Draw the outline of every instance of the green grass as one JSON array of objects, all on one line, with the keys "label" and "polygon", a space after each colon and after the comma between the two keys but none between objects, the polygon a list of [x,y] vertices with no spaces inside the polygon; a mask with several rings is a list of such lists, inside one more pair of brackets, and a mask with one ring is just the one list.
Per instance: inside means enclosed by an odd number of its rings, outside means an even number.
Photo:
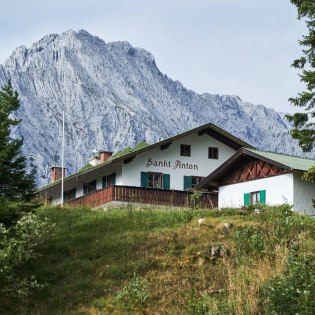
[{"label": "green grass", "polygon": [[[230,209],[223,213],[217,210],[182,210],[136,209],[131,207],[125,210],[93,211],[83,208],[65,208],[47,207],[39,210],[39,215],[47,217],[56,227],[48,242],[38,249],[42,256],[26,268],[32,270],[40,282],[46,284],[44,288],[36,292],[23,308],[22,314],[121,314],[131,313],[190,314],[207,312],[212,314],[263,314],[258,307],[258,294],[261,284],[273,276],[281,272],[288,253],[287,246],[274,245],[270,232],[273,227],[267,216],[250,214],[245,215],[242,211]],[[268,243],[265,248],[272,248],[272,254],[252,256],[246,254],[239,261],[240,249],[236,249],[239,239],[235,231],[247,226],[254,226],[248,233],[257,230],[268,233]],[[314,252],[314,221],[305,219],[306,230],[300,235],[305,251]],[[213,245],[224,246],[230,254],[225,257],[213,258],[210,254],[210,250]],[[141,305],[130,305],[133,296],[147,297]],[[248,246],[258,246],[252,250],[260,250],[254,234],[251,242],[246,243],[246,251],[251,250]],[[232,230],[226,230],[223,226],[224,222],[229,222],[233,224]],[[199,226],[197,225],[197,218],[206,218],[206,224]],[[125,300],[119,299],[122,295]]]}]

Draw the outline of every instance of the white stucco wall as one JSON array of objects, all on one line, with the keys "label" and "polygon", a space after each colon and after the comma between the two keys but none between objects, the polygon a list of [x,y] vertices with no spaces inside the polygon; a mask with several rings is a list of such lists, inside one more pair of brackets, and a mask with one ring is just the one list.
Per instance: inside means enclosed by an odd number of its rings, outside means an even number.
[{"label": "white stucco wall", "polygon": [[294,210],[304,214],[313,215],[315,215],[315,210],[313,207],[312,202],[312,198],[314,198],[315,200],[315,183],[305,182],[307,181],[302,181],[301,177],[302,176],[298,174],[294,174]]},{"label": "white stucco wall", "polygon": [[244,194],[247,193],[263,190],[266,190],[266,204],[271,205],[279,205],[285,203],[293,204],[293,174],[286,174],[277,176],[240,183],[223,186],[219,187],[219,208],[234,207],[242,207],[244,204]]},{"label": "white stucco wall", "polygon": [[[179,190],[183,190],[184,176],[199,176],[206,177],[214,170],[234,154],[236,151],[206,134],[201,136],[194,134],[175,141],[171,144],[169,148],[161,151],[159,147],[155,149],[138,154],[131,163],[123,164],[122,169],[122,185],[135,186],[140,186],[141,182],[141,172],[155,172],[167,174],[170,174],[170,189]],[[214,159],[208,159],[208,147],[219,147],[219,156],[218,160]],[[191,145],[191,156],[189,157],[180,156],[180,144]],[[191,169],[175,167],[176,161],[180,161],[183,165],[187,163],[191,165]],[[163,162],[163,166],[147,165],[149,157],[154,161]]]}]

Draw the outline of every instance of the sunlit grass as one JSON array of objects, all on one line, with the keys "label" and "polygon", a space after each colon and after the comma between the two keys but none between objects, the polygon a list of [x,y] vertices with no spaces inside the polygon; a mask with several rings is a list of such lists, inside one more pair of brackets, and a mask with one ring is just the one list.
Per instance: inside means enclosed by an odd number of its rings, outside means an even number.
[{"label": "sunlit grass", "polygon": [[[216,210],[179,210],[143,209],[130,206],[125,210],[94,211],[82,208],[42,208],[39,215],[46,216],[56,225],[56,229],[50,240],[40,250],[42,255],[32,267],[40,281],[47,284],[45,288],[36,294],[25,313],[36,314],[123,314],[128,313],[117,297],[128,285],[135,274],[146,283],[144,291],[149,297],[141,308],[133,310],[135,314],[140,314],[144,311],[149,314],[191,314],[204,304],[210,314],[262,314],[258,304],[258,293],[262,283],[282,271],[288,252],[285,246],[274,247],[273,255],[258,258],[245,256],[240,264],[236,258],[236,247],[233,234],[236,228],[247,226],[261,227],[267,231],[269,226],[261,216],[252,214],[247,215],[237,210],[230,210],[223,212]],[[312,229],[303,236],[304,251],[314,251],[314,241],[310,235],[314,230],[311,223]],[[210,254],[211,246],[223,246],[227,251],[227,256],[214,258]],[[227,229],[223,226],[226,222],[231,223],[233,228]],[[197,224],[198,218],[206,218],[202,225]]]}]

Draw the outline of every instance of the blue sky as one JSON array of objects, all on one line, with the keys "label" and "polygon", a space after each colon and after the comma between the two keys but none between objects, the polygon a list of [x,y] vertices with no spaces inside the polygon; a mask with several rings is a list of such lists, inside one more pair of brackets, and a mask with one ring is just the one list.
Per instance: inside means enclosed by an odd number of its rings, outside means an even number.
[{"label": "blue sky", "polygon": [[307,32],[303,21],[298,21],[296,17],[296,8],[287,0],[113,0],[91,0],[87,1],[63,0],[46,1],[42,0],[1,0],[0,5],[1,12],[0,27],[0,63],[3,63],[15,48],[21,45],[30,46],[44,36],[51,33],[61,33],[69,29],[75,30],[84,29],[93,35],[98,36],[107,42],[125,40],[137,47],[144,48],[152,53],[160,70],[174,80],[178,80],[187,88],[202,93],[238,95],[242,100],[257,104],[262,104],[280,111],[291,112],[296,109],[288,103],[288,98],[294,96],[303,89],[295,69],[289,67],[293,60],[301,55],[301,49],[297,41]]}]

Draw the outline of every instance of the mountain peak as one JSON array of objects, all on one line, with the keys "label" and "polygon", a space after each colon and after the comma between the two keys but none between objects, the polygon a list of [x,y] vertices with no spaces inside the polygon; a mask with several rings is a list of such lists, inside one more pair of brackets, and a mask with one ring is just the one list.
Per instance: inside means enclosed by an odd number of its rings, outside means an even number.
[{"label": "mountain peak", "polygon": [[283,122],[283,118],[268,109],[262,110],[253,105],[249,106],[236,96],[204,94],[200,95],[186,88],[178,81],[174,81],[162,74],[155,64],[154,56],[144,49],[134,47],[127,41],[106,43],[101,39],[83,30],[75,31],[69,30],[63,33],[47,35],[32,45],[29,49],[23,46],[18,47],[4,65],[0,67],[0,86],[6,84],[6,79],[10,77],[14,88],[18,90],[22,105],[17,115],[22,121],[14,136],[24,136],[24,153],[33,160],[33,164],[37,165],[40,185],[46,183],[50,167],[60,164],[60,154],[62,111],[65,110],[66,120],[66,164],[69,174],[86,164],[93,148],[97,147],[104,150],[115,151],[134,146],[137,142],[144,140],[150,144],[209,122],[215,124],[243,140],[252,144],[258,148],[286,153],[300,153],[297,144],[290,137],[288,124]]}]

